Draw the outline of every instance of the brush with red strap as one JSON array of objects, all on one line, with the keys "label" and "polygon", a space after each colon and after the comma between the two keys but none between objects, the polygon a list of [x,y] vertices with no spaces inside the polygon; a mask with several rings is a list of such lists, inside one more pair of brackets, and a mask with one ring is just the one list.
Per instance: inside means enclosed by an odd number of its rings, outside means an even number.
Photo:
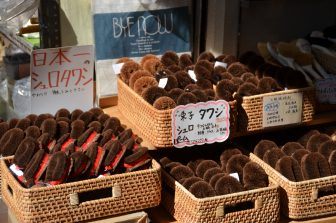
[{"label": "brush with red strap", "polygon": [[50,184],[51,185],[57,185],[62,183],[65,182],[69,174],[69,172],[71,168],[71,161],[64,151],[59,151],[53,154],[52,153],[46,172],[46,182]]},{"label": "brush with red strap", "polygon": [[98,147],[98,143],[94,142],[95,143],[90,144],[84,154],[90,158],[91,166],[89,169],[88,174],[91,177],[97,177],[99,174],[101,167],[101,165],[105,156],[106,150],[99,146]]},{"label": "brush with red strap", "polygon": [[115,117],[111,117],[107,119],[104,123],[104,125],[103,132],[108,131],[106,130],[111,129],[113,133],[114,134],[116,135],[118,130],[121,125],[121,123],[119,119]]},{"label": "brush with red strap", "polygon": [[37,151],[38,149],[38,144],[36,140],[34,138],[30,137],[26,137],[20,144],[18,148],[15,153],[13,161],[16,166],[21,169],[25,169],[29,163],[31,159]]},{"label": "brush with red strap", "polygon": [[126,151],[126,147],[121,144],[118,140],[111,140],[105,144],[104,148],[106,149],[107,153],[106,157],[104,161],[104,171],[112,173],[115,172],[120,162],[124,156]]},{"label": "brush with red strap", "polygon": [[100,134],[96,131],[95,131],[94,127],[90,127],[78,138],[77,143],[77,147],[78,145],[81,149],[81,150],[85,152],[88,146],[92,143],[97,141],[100,136]]},{"label": "brush with red strap", "polygon": [[29,187],[33,186],[33,185],[41,180],[44,174],[48,164],[50,156],[45,150],[41,149],[39,149],[34,155],[28,164],[24,171],[23,178],[24,176],[24,183]]},{"label": "brush with red strap", "polygon": [[132,129],[128,128],[130,129],[127,129],[122,132],[118,135],[118,139],[122,144],[127,140],[131,138],[133,138],[134,139],[136,143],[140,144],[143,140],[135,134],[133,133]]},{"label": "brush with red strap", "polygon": [[[56,140],[55,140],[57,129],[57,125],[56,121],[52,118],[47,118],[49,119],[45,119],[42,123],[40,129],[42,133],[42,135],[47,133],[49,137],[48,141],[46,137],[42,139],[46,140],[42,142],[47,145],[48,151],[51,151],[55,145],[56,144]],[[43,144],[42,144],[40,148],[45,148]]]},{"label": "brush with red strap", "polygon": [[117,138],[114,134],[112,130],[111,129],[107,129],[109,130],[104,131],[101,135],[99,142],[99,146],[103,147],[108,141],[112,140],[116,140]]},{"label": "brush with red strap", "polygon": [[70,159],[72,160],[72,167],[70,172],[69,179],[75,179],[81,177],[87,171],[90,166],[91,162],[89,157],[86,154],[81,151],[76,151],[78,152],[75,152],[70,155]]},{"label": "brush with red strap", "polygon": [[148,148],[146,147],[139,147],[133,154],[126,157],[125,156],[124,163],[124,167],[126,168],[126,172],[130,172],[136,170],[146,168],[150,165],[151,161],[151,159],[149,155],[148,154]]}]

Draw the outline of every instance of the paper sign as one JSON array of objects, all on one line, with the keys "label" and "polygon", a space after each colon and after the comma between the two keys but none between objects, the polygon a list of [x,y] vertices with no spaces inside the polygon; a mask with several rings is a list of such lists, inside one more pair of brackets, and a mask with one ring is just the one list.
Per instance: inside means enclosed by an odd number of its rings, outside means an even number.
[{"label": "paper sign", "polygon": [[193,70],[188,70],[188,73],[191,78],[196,82],[197,80],[196,76]]},{"label": "paper sign", "polygon": [[237,172],[233,173],[230,173],[229,175],[239,181],[240,181],[239,176]]},{"label": "paper sign", "polygon": [[9,165],[11,166],[9,167],[12,172],[17,176],[19,176],[17,177],[23,176],[23,171],[18,168],[15,164],[11,164],[13,165]]},{"label": "paper sign", "polygon": [[117,63],[119,64],[114,64],[112,65],[114,73],[116,74],[120,74],[120,70],[121,72],[122,66],[125,64],[123,63]]},{"label": "paper sign", "polygon": [[323,79],[321,80],[317,80],[315,84],[316,90],[316,95],[319,102],[323,103],[336,104],[336,78],[334,77],[333,78]]},{"label": "paper sign", "polygon": [[265,96],[263,99],[263,127],[267,127],[285,125],[290,124],[297,123],[301,122],[302,114],[302,93],[290,93],[286,94],[271,96]]},{"label": "paper sign", "polygon": [[214,65],[214,67],[220,66],[221,67],[227,68],[227,63],[223,63],[223,62],[216,61]]},{"label": "paper sign", "polygon": [[55,114],[56,111],[61,108],[66,108],[71,111],[75,109],[89,110],[93,105],[93,71],[94,57],[93,48],[90,44],[89,46],[80,46],[56,48],[49,49],[33,50],[31,57],[31,112],[36,114],[47,113]]},{"label": "paper sign", "polygon": [[165,88],[166,84],[167,86],[168,78],[161,78],[159,81],[158,87],[159,86],[161,88]]},{"label": "paper sign", "polygon": [[172,141],[174,146],[180,148],[187,146],[201,145],[206,143],[209,144],[216,142],[222,142],[226,140],[229,136],[230,118],[230,108],[229,103],[223,100],[214,101],[202,102],[195,104],[191,104],[178,106],[173,110],[172,115]]}]

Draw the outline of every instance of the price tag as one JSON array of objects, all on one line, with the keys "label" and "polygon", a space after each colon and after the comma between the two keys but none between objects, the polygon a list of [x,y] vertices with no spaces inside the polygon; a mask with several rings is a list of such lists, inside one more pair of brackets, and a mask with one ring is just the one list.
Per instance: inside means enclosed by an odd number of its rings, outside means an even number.
[{"label": "price tag", "polygon": [[334,77],[332,78],[324,79],[316,81],[315,88],[316,86],[316,95],[319,102],[323,103],[336,104],[336,78]]},{"label": "price tag", "polygon": [[161,88],[165,88],[166,84],[167,86],[168,78],[161,78],[159,81],[158,87],[159,86]]},{"label": "price tag", "polygon": [[237,172],[233,172],[235,173],[230,173],[229,175],[237,180],[238,180],[238,183],[240,181],[239,176]]},{"label": "price tag", "polygon": [[13,165],[10,165],[10,170],[17,176],[19,176],[17,177],[23,176],[23,171],[18,168],[15,164],[11,164]]},{"label": "price tag", "polygon": [[37,114],[46,113],[54,114],[59,108],[66,108],[71,111],[75,109],[89,110],[93,105],[93,74],[94,54],[92,45],[80,46],[55,48],[34,50],[31,55],[31,113]]},{"label": "price tag", "polygon": [[121,69],[124,64],[125,63],[120,63],[116,64],[113,64],[112,67],[115,74],[120,74]]},{"label": "price tag", "polygon": [[187,146],[201,145],[206,143],[209,144],[216,142],[222,142],[226,140],[229,136],[230,132],[230,108],[229,103],[223,100],[214,101],[202,102],[195,104],[191,104],[178,106],[173,110],[172,115],[172,142],[175,147],[180,148]]},{"label": "price tag", "polygon": [[227,68],[227,63],[216,61],[214,65],[214,67],[220,66],[221,67]]},{"label": "price tag", "polygon": [[284,125],[296,123],[300,123],[302,118],[302,103],[303,99],[302,93],[290,93],[286,94],[271,96],[265,96],[263,99],[263,127],[268,127]]},{"label": "price tag", "polygon": [[188,73],[191,78],[196,82],[197,80],[196,76],[193,70],[188,70]]}]

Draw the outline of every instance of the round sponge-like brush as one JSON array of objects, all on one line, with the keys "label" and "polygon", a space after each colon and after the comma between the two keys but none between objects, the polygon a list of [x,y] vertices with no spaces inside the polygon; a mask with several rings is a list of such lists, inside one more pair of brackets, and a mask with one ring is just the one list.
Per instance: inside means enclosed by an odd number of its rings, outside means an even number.
[{"label": "round sponge-like brush", "polygon": [[140,62],[140,65],[143,66],[146,61],[152,59],[157,60],[161,60],[155,55],[151,54],[147,54],[143,57],[142,58]]},{"label": "round sponge-like brush", "polygon": [[78,120],[82,120],[85,124],[86,127],[93,119],[94,118],[94,114],[91,112],[88,111],[83,113],[78,117]]},{"label": "round sponge-like brush", "polygon": [[227,176],[227,174],[223,172],[224,173],[218,173],[214,175],[210,178],[209,185],[210,183],[211,187],[215,188],[215,186],[218,180],[225,176]]},{"label": "round sponge-like brush", "polygon": [[207,182],[203,181],[199,181],[194,183],[190,186],[189,190],[194,196],[198,198],[202,198],[216,196],[216,192],[215,191]]},{"label": "round sponge-like brush", "polygon": [[100,117],[99,115],[97,120],[102,124],[100,125],[104,125],[105,121],[111,117],[107,114],[101,114]]},{"label": "round sponge-like brush", "polygon": [[204,93],[204,91],[197,89],[194,90],[190,92],[195,95],[197,99],[198,102],[206,102],[208,99],[207,95]]},{"label": "round sponge-like brush", "polygon": [[218,97],[222,98],[223,96],[222,92],[223,90],[227,91],[231,94],[232,94],[237,91],[237,87],[235,85],[231,80],[225,79],[220,81],[219,81],[216,88],[216,93]]},{"label": "round sponge-like brush", "polygon": [[231,74],[236,77],[239,77],[246,72],[247,72],[247,71],[246,67],[242,64],[238,62],[237,62],[230,64],[228,67],[227,71]]},{"label": "round sponge-like brush", "polygon": [[55,153],[51,156],[51,157],[47,167],[46,174],[46,181],[60,181],[61,184],[64,181],[68,174],[68,158],[64,152],[60,151]]},{"label": "round sponge-like brush", "polygon": [[168,92],[168,97],[172,98],[175,102],[176,103],[179,96],[183,93],[185,92],[181,89],[179,88],[175,88],[171,90]]},{"label": "round sponge-like brush", "polygon": [[92,121],[88,126],[88,128],[92,128],[91,127],[93,128],[95,132],[100,133],[102,129],[102,124],[98,121]]},{"label": "round sponge-like brush", "polygon": [[167,92],[163,89],[159,87],[153,86],[154,87],[150,87],[144,90],[141,95],[146,101],[152,105],[155,101],[157,99],[163,96],[166,96],[167,94]]},{"label": "round sponge-like brush", "polygon": [[78,139],[83,132],[84,132],[85,128],[85,123],[81,120],[76,120],[71,123],[71,130],[70,137],[73,139]]},{"label": "round sponge-like brush", "polygon": [[212,80],[212,76],[214,71],[214,68],[213,63],[210,62],[206,60],[200,60],[195,64],[195,68],[194,70],[197,80],[202,79]]},{"label": "round sponge-like brush", "polygon": [[200,162],[196,169],[196,175],[202,178],[204,178],[204,175],[207,170],[214,167],[218,167],[219,169],[219,166],[215,161],[211,160],[202,160],[204,161]]},{"label": "round sponge-like brush", "polygon": [[290,156],[296,151],[300,149],[304,149],[304,147],[300,144],[296,142],[289,142],[284,145],[283,146],[281,149],[286,155]]},{"label": "round sponge-like brush", "polygon": [[115,135],[118,129],[121,125],[121,123],[119,119],[115,117],[111,117],[109,118],[105,121],[104,126],[103,132],[107,131],[110,128]]},{"label": "round sponge-like brush", "polygon": [[69,123],[68,123],[64,121],[60,121],[58,122],[57,123],[57,138],[59,138],[65,134],[69,133],[70,131],[70,127]]},{"label": "round sponge-like brush", "polygon": [[34,123],[34,125],[40,128],[42,123],[43,123],[44,120],[48,119],[48,115],[46,114],[40,114],[37,118]]},{"label": "round sponge-like brush", "polygon": [[336,141],[330,140],[327,141],[321,144],[319,148],[318,147],[318,152],[321,154],[328,160],[331,153],[336,150]]},{"label": "round sponge-like brush", "polygon": [[158,83],[154,77],[144,76],[135,81],[134,86],[134,90],[137,94],[141,95],[144,91],[145,90],[150,87],[157,86],[158,86]]},{"label": "round sponge-like brush", "polygon": [[143,69],[151,73],[153,76],[160,71],[164,69],[164,67],[160,60],[156,59],[150,59],[146,61],[143,66]]},{"label": "round sponge-like brush", "polygon": [[173,89],[178,87],[178,83],[177,78],[173,75],[167,75],[169,76],[165,76],[168,78],[166,86],[163,88],[167,91],[169,91]]},{"label": "round sponge-like brush", "polygon": [[237,148],[230,148],[232,149],[227,149],[222,152],[220,156],[220,160],[222,168],[224,168],[226,171],[226,166],[228,161],[233,155],[242,154],[242,152]]},{"label": "round sponge-like brush", "polygon": [[74,109],[76,110],[73,110],[71,114],[71,119],[70,117],[71,121],[72,122],[78,119],[79,117],[83,112],[83,111],[79,109]]},{"label": "round sponge-like brush", "polygon": [[168,171],[166,172],[170,172],[173,168],[178,166],[182,166],[183,165],[179,162],[172,162],[168,163],[165,167],[165,169]]},{"label": "round sponge-like brush", "polygon": [[43,133],[48,133],[51,139],[55,138],[57,129],[57,124],[55,120],[51,118],[44,120],[40,128],[43,135]]},{"label": "round sponge-like brush", "polygon": [[189,167],[182,165],[174,167],[170,170],[170,174],[178,181],[180,181],[182,179],[192,177],[194,176],[194,174],[193,172]]},{"label": "round sponge-like brush", "polygon": [[178,98],[177,101],[177,105],[186,105],[192,103],[197,103],[198,101],[197,97],[193,94],[189,92],[184,92],[186,93],[182,93]]},{"label": "round sponge-like brush", "polygon": [[267,151],[274,147],[277,148],[278,148],[278,147],[275,142],[268,140],[262,140],[255,146],[254,151],[253,153],[260,158],[263,159],[263,157],[266,152]]},{"label": "round sponge-like brush", "polygon": [[93,107],[95,108],[92,108],[88,111],[91,112],[93,115],[93,119],[94,121],[97,120],[100,115],[104,113],[103,109],[102,109],[98,107]]},{"label": "round sponge-like brush", "polygon": [[277,161],[281,158],[286,155],[282,150],[274,147],[267,151],[266,151],[263,157],[263,160],[272,167],[274,168],[275,166]]},{"label": "round sponge-like brush", "polygon": [[206,79],[198,79],[196,83],[196,85],[200,87],[200,88],[204,90],[209,89],[213,89],[213,85],[211,81]]},{"label": "round sponge-like brush", "polygon": [[19,128],[23,130],[24,131],[29,127],[31,123],[30,119],[26,118],[22,118],[24,119],[19,120],[15,127],[15,128]]},{"label": "round sponge-like brush", "polygon": [[41,134],[40,129],[36,126],[32,126],[28,127],[25,131],[25,133],[26,137],[30,137],[34,139],[37,139]]},{"label": "round sponge-like brush", "polygon": [[178,87],[182,89],[184,89],[187,85],[195,83],[194,82],[192,78],[191,78],[187,72],[183,71],[179,71],[175,73],[175,76],[178,82]]},{"label": "round sponge-like brush", "polygon": [[298,149],[300,150],[296,150],[291,156],[292,157],[301,165],[301,161],[303,157],[304,156],[309,153],[310,153],[309,150],[303,149]]},{"label": "round sponge-like brush", "polygon": [[199,90],[201,88],[197,85],[195,84],[188,84],[184,89],[184,91],[189,92],[190,92],[197,89]]},{"label": "round sponge-like brush", "polygon": [[259,82],[258,78],[256,77],[253,77],[249,78],[244,82],[249,83],[250,83],[256,86],[258,86]]},{"label": "round sponge-like brush", "polygon": [[206,60],[210,62],[214,62],[215,61],[215,57],[214,56],[211,52],[205,51],[206,52],[202,52],[199,56],[197,60],[198,61],[202,60]]},{"label": "round sponge-like brush", "polygon": [[175,52],[171,51],[168,51],[164,53],[161,58],[161,63],[166,67],[168,67],[172,65],[178,65],[179,63],[179,58],[177,54]]},{"label": "round sponge-like brush", "polygon": [[134,72],[130,78],[129,82],[129,86],[133,89],[134,89],[134,85],[135,83],[139,78],[147,76],[148,77],[153,77],[151,73],[145,70],[137,70],[139,71]]},{"label": "round sponge-like brush", "polygon": [[26,167],[35,153],[38,149],[38,146],[36,140],[30,137],[26,137],[26,138],[22,140],[15,153],[14,158],[14,163],[21,168],[26,168]]},{"label": "round sponge-like brush", "polygon": [[133,73],[141,69],[141,66],[137,63],[133,61],[129,61],[125,63],[124,63],[120,71],[120,78],[127,84],[129,84],[129,80]]},{"label": "round sponge-like brush", "polygon": [[270,92],[282,90],[282,89],[279,85],[276,80],[270,77],[263,77],[263,78],[259,80],[258,87],[260,93],[268,93]]},{"label": "round sponge-like brush", "polygon": [[26,167],[26,168],[24,171],[24,177],[27,181],[34,178],[34,176],[38,170],[43,159],[46,154],[46,153],[43,149],[39,149],[33,156]]},{"label": "round sponge-like brush", "polygon": [[234,77],[228,72],[224,72],[220,74],[222,80],[226,79],[230,80]]},{"label": "round sponge-like brush", "polygon": [[299,163],[293,158],[289,156],[285,156],[283,157],[277,161],[275,169],[290,181],[298,182],[303,180],[303,177]]},{"label": "round sponge-like brush", "polygon": [[317,135],[312,135],[309,139],[307,143],[307,145],[306,149],[307,149],[312,152],[317,152],[319,147],[325,142],[331,140],[331,138],[326,134],[315,134]]},{"label": "round sponge-like brush", "polygon": [[198,160],[193,160],[188,162],[187,165],[195,174],[196,172],[196,170],[198,166],[203,160],[204,159],[196,159]]},{"label": "round sponge-like brush", "polygon": [[193,176],[192,177],[186,178],[184,180],[182,184],[187,190],[189,190],[192,184],[197,183],[195,182],[203,181],[203,179],[199,177]]},{"label": "round sponge-like brush", "polygon": [[246,156],[241,154],[236,154],[238,155],[233,155],[228,161],[226,167],[226,172],[229,173],[238,173],[241,182],[243,179],[243,169],[246,164],[250,161],[249,157]]},{"label": "round sponge-like brush", "polygon": [[260,93],[258,89],[254,84],[250,83],[242,83],[244,84],[240,85],[237,91],[237,94],[241,96],[241,97],[248,96],[256,95]]},{"label": "round sponge-like brush", "polygon": [[226,176],[222,177],[216,182],[215,189],[218,195],[222,195],[234,193],[238,192],[243,191],[243,188],[241,184],[238,180],[233,177],[229,176]]},{"label": "round sponge-like brush", "polygon": [[192,57],[188,54],[182,54],[179,59],[179,66],[183,69],[184,69],[189,66],[193,65]]},{"label": "round sponge-like brush", "polygon": [[133,61],[133,60],[127,57],[123,57],[119,58],[116,62],[116,64],[125,63],[126,62]]},{"label": "round sponge-like brush", "polygon": [[317,178],[329,176],[331,175],[331,172],[329,164],[327,159],[322,155],[317,152],[312,152],[308,154],[307,154],[302,158],[301,163],[302,173],[305,180],[315,179]]},{"label": "round sponge-like brush", "polygon": [[254,189],[268,186],[268,176],[262,167],[257,164],[257,163],[251,161],[245,165],[243,169],[243,180],[245,188],[250,189]]},{"label": "round sponge-like brush", "polygon": [[70,117],[70,113],[69,110],[65,109],[66,108],[62,108],[58,110],[55,115],[55,118],[64,117],[68,118]]},{"label": "round sponge-like brush", "polygon": [[252,73],[250,72],[246,72],[242,74],[241,78],[244,82],[248,80],[249,78],[253,78],[256,76]]},{"label": "round sponge-like brush", "polygon": [[176,103],[175,102],[172,98],[165,96],[161,97],[158,97],[160,98],[156,99],[153,105],[153,107],[159,110],[163,110],[172,109],[176,107]]},{"label": "round sponge-like brush", "polygon": [[222,169],[218,167],[214,167],[209,169],[204,173],[203,179],[207,182],[210,183],[210,181],[211,177],[219,173],[223,173]]},{"label": "round sponge-like brush", "polygon": [[35,122],[38,116],[35,114],[30,114],[25,117],[25,118],[29,119],[31,121],[31,125],[33,125]]}]

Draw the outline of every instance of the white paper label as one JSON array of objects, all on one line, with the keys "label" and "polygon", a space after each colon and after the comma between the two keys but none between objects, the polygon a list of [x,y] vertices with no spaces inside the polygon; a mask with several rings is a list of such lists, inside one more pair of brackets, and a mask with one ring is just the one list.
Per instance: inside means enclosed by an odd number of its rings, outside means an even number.
[{"label": "white paper label", "polygon": [[125,63],[117,63],[119,64],[114,64],[112,65],[114,73],[116,74],[120,74],[121,69],[124,64]]},{"label": "white paper label", "polygon": [[238,180],[239,181],[240,181],[239,176],[237,172],[233,173],[230,173],[229,175],[234,178]]},{"label": "white paper label", "polygon": [[23,171],[18,168],[15,164],[11,164],[13,165],[10,165],[10,169],[15,175],[19,177],[19,176],[23,176]]},{"label": "white paper label", "polygon": [[159,86],[161,88],[165,88],[166,84],[167,86],[168,78],[161,78],[159,81],[158,87]]},{"label": "white paper label", "polygon": [[302,118],[302,106],[303,98],[302,93],[293,93],[271,96],[265,96],[263,99],[263,127],[270,127],[275,126],[286,125],[296,123],[300,123]]},{"label": "white paper label", "polygon": [[188,70],[188,73],[191,78],[196,82],[197,80],[196,76],[193,70]]},{"label": "white paper label", "polygon": [[336,78],[334,77],[332,78],[325,79],[319,80],[317,80],[315,84],[316,92],[316,96],[319,102],[323,103],[336,104]]},{"label": "white paper label", "polygon": [[221,67],[227,68],[227,63],[216,61],[214,65],[214,67],[220,66]]},{"label": "white paper label", "polygon": [[31,113],[37,114],[46,113],[54,114],[59,108],[66,108],[71,111],[75,109],[89,110],[93,105],[93,76],[94,54],[92,45],[80,46],[55,48],[34,50],[31,55]]},{"label": "white paper label", "polygon": [[209,144],[216,142],[222,142],[226,140],[229,136],[230,132],[230,108],[229,103],[223,100],[214,101],[202,102],[195,104],[191,104],[178,106],[173,110],[172,115],[172,141],[174,146],[180,148],[187,146],[201,145],[206,143]]}]

